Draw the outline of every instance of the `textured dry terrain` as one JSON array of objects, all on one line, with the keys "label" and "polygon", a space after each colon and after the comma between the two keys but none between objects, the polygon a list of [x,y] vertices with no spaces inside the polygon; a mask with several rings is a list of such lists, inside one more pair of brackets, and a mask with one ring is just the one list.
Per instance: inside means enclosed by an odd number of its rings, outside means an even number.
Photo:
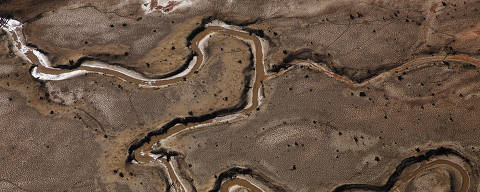
[{"label": "textured dry terrain", "polygon": [[466,192],[480,191],[480,44],[480,0],[455,1],[293,0],[289,1],[271,0],[108,0],[64,1],[0,0],[0,191],[258,191],[341,192],[345,191]]}]

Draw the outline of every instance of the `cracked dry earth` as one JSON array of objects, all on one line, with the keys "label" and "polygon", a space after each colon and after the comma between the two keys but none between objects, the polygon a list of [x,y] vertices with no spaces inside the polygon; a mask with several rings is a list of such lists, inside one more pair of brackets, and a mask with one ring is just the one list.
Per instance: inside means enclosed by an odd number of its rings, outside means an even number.
[{"label": "cracked dry earth", "polygon": [[455,1],[333,0],[262,1],[216,0],[53,0],[45,1],[23,0],[0,0],[0,191],[252,191],[347,192],[352,191],[431,192],[479,192],[480,133],[480,0]]}]

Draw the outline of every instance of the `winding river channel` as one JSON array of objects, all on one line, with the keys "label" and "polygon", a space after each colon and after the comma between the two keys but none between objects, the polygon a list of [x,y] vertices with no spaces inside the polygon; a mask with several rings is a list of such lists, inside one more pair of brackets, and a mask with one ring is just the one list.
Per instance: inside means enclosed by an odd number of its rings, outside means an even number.
[{"label": "winding river channel", "polygon": [[[140,164],[159,165],[165,168],[174,191],[195,191],[194,186],[179,174],[180,170],[176,156],[166,152],[158,152],[152,151],[160,141],[181,132],[199,127],[203,127],[235,120],[244,117],[261,105],[262,97],[262,82],[280,75],[287,70],[274,73],[266,73],[265,55],[268,45],[267,41],[254,34],[243,30],[239,27],[225,24],[219,21],[215,21],[205,24],[192,40],[190,48],[195,53],[184,70],[169,77],[155,79],[147,77],[135,71],[95,60],[85,61],[73,69],[60,69],[52,66],[47,56],[38,49],[28,46],[26,38],[22,31],[23,24],[13,19],[7,22],[2,28],[8,35],[12,43],[15,54],[32,64],[31,75],[39,80],[48,81],[64,80],[88,73],[94,73],[117,77],[125,81],[131,82],[145,88],[170,86],[191,76],[204,65],[206,56],[205,48],[208,44],[208,40],[212,35],[221,34],[237,38],[249,44],[253,53],[255,74],[253,78],[249,79],[249,84],[245,86],[245,100],[235,108],[219,110],[209,114],[193,117],[183,117],[172,120],[159,129],[148,133],[144,138],[140,138],[131,145],[128,151],[127,163],[134,164]],[[400,71],[417,66],[421,66],[430,61],[458,61],[468,63],[480,68],[480,61],[467,55],[452,55],[448,56],[438,56],[422,57],[411,61],[391,70],[383,72],[362,82],[356,82],[335,73],[325,65],[307,60],[295,60],[289,64],[296,65],[303,65],[308,66],[338,80],[353,86],[362,86],[383,76],[388,76]],[[247,188],[252,191],[265,191],[247,180],[238,178],[233,178],[223,182],[219,191],[229,191],[240,188]],[[460,191],[467,191],[463,186],[468,186],[468,173],[460,171],[464,182]],[[458,165],[442,161],[436,161],[436,164],[447,164],[459,170]],[[412,174],[407,178],[403,178],[399,181],[412,179],[417,174]]]},{"label": "winding river channel", "polygon": [[[467,192],[469,188],[470,184],[470,178],[467,171],[461,166],[454,162],[448,160],[438,159],[440,160],[435,160],[424,164],[422,165],[417,169],[411,172],[403,174],[403,175],[397,182],[400,184],[404,184],[409,182],[416,177],[422,172],[426,170],[427,169],[437,166],[443,166],[450,167],[456,170],[460,173],[461,177],[461,182],[462,180],[461,187],[457,190],[460,192]],[[394,187],[393,187],[391,191],[398,191],[399,185],[398,184]]]}]

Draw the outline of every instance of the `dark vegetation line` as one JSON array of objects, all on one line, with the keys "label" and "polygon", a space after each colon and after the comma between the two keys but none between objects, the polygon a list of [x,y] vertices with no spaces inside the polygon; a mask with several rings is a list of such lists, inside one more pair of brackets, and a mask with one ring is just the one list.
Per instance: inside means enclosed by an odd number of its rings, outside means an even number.
[{"label": "dark vegetation line", "polygon": [[[231,114],[241,111],[246,106],[248,102],[247,103],[248,98],[247,97],[249,89],[251,88],[248,82],[243,89],[240,103],[233,107],[218,110],[211,113],[199,116],[185,117],[179,117],[172,120],[164,125],[159,129],[148,133],[145,137],[139,140],[133,142],[130,146],[128,150],[128,155],[125,163],[131,163],[132,160],[135,160],[134,151],[142,146],[146,143],[150,143],[152,137],[161,135],[167,133],[169,129],[173,127],[177,124],[181,124],[186,125],[189,123],[194,123],[207,121],[213,119],[217,117],[225,116]],[[246,81],[250,81],[251,77],[247,75]]]},{"label": "dark vegetation line", "polygon": [[34,48],[41,53],[45,55],[48,55],[48,51],[47,53],[46,51],[41,49],[37,46],[36,45],[31,43],[27,43],[26,45],[30,47]]},{"label": "dark vegetation line", "polygon": [[[333,72],[338,75],[349,78],[352,82],[361,83],[371,78],[376,76],[381,73],[392,69],[396,67],[395,65],[389,66],[381,66],[375,69],[358,69],[346,67],[336,66],[334,65],[333,56],[329,53],[318,53],[311,49],[305,48],[289,53],[285,50],[282,52],[286,55],[280,64],[274,64],[268,72],[274,72],[276,73],[289,68],[292,66],[291,62],[298,60],[307,61],[311,61],[315,63],[320,63],[324,64]],[[355,75],[359,72],[365,72],[365,74],[359,76]]]},{"label": "dark vegetation line", "polygon": [[166,160],[169,161],[171,160],[171,157],[175,157],[180,156],[180,153],[179,153],[175,151],[169,151],[168,149],[161,147],[163,148],[155,149],[157,150],[152,150],[151,153],[154,154],[164,156],[168,159]]},{"label": "dark vegetation line", "polygon": [[[182,117],[176,118],[162,126],[160,129],[150,132],[143,138],[132,143],[129,148],[126,163],[130,165],[134,159],[135,161],[135,150],[140,148],[146,143],[151,142],[151,138],[159,135],[166,134],[168,130],[178,124],[186,125],[189,123],[194,123],[207,121],[215,118],[232,114],[242,111],[248,105],[248,92],[252,87],[251,85],[252,75],[248,75],[249,71],[255,70],[254,54],[251,47],[249,48],[250,54],[250,65],[244,69],[245,79],[246,83],[242,91],[242,95],[239,103],[236,105],[230,108],[221,109],[209,114],[191,117]],[[219,191],[221,185],[224,180],[232,179],[234,177],[241,174],[245,175],[249,175],[262,182],[270,188],[280,192],[285,190],[279,186],[273,184],[258,173],[254,173],[251,169],[240,168],[236,167],[228,170],[220,174],[215,183],[211,191],[212,192]],[[202,24],[191,32],[187,37],[187,46],[191,46],[191,42],[195,37],[197,35],[206,29],[205,25],[216,19],[212,16],[211,16],[202,20]],[[151,153],[163,156],[167,158],[167,161],[170,161],[172,156],[181,158],[179,153],[175,151],[170,151],[164,148],[161,148],[156,150],[151,151]],[[264,38],[267,37],[262,30],[253,30],[249,29],[248,32]],[[170,191],[171,187],[168,183],[166,191]],[[192,185],[193,190],[196,191],[195,186]],[[227,24],[231,24],[231,22],[226,22]]]},{"label": "dark vegetation line", "polygon": [[[253,87],[250,87],[252,76],[246,74],[254,68],[254,60],[252,52],[250,48],[251,55],[250,58],[252,64],[243,71],[246,76],[246,83],[243,90],[240,102],[232,107],[218,110],[208,114],[198,116],[186,117],[179,117],[172,120],[164,125],[159,129],[148,133],[144,138],[133,142],[128,149],[128,155],[125,162],[128,164],[135,160],[134,151],[147,143],[151,142],[152,137],[164,134],[171,128],[177,124],[187,125],[189,123],[194,123],[207,121],[215,118],[236,113],[244,109],[248,102],[248,91]],[[361,190],[388,191],[395,185],[404,169],[410,166],[430,159],[436,156],[453,155],[458,157],[470,164],[470,160],[465,157],[455,150],[449,148],[441,147],[436,149],[427,151],[426,153],[418,156],[413,156],[402,160],[385,184],[380,186],[367,184],[346,184],[336,187],[332,192],[341,192],[351,190]],[[310,49],[301,49],[287,55],[280,64],[272,66],[269,72],[278,72],[283,69],[287,69],[292,66],[291,62],[295,60],[310,60],[317,63],[324,63],[336,73],[344,76],[346,68],[335,68],[330,54],[323,54],[317,53]],[[250,169],[244,168],[234,167],[220,174],[217,178],[214,185],[210,191],[215,192],[219,191],[222,182],[229,179],[233,179],[237,175],[249,175],[263,182],[276,191],[286,191],[279,186],[273,184],[264,177]],[[194,37],[206,29],[205,25],[216,19],[215,15],[202,19],[201,25],[193,30],[187,37],[187,47],[191,46],[191,42]],[[193,51],[187,57],[186,62],[179,69],[163,75],[157,76],[155,78],[165,78],[173,76],[185,70],[193,58],[197,53]],[[72,64],[68,65],[60,65],[56,68],[72,70],[79,67],[83,62],[90,61],[97,61],[98,59],[91,57],[82,57]],[[359,83],[394,67],[382,67],[368,72],[369,76],[359,79],[351,79]],[[168,161],[173,156],[179,156],[180,153],[162,148],[157,150],[152,151],[152,153],[166,156]],[[262,30],[250,29],[244,29],[249,32],[263,38],[268,38]],[[32,44],[27,44],[46,55],[49,54],[36,46]],[[243,26],[254,24],[256,21],[236,25]],[[0,22],[0,26],[4,22],[8,21],[8,19],[4,19]],[[166,190],[170,191],[171,187],[168,183]],[[228,24],[232,24],[232,22],[224,22]],[[7,16],[3,16],[3,18],[10,18]],[[31,72],[34,66],[30,67]]]},{"label": "dark vegetation line", "polygon": [[[188,48],[191,44],[192,39],[193,40],[195,36],[202,32],[206,29],[206,24],[207,24],[215,20],[221,20],[225,23],[229,25],[234,25],[243,27],[257,23],[260,19],[256,19],[252,21],[240,22],[235,22],[230,20],[222,19],[222,16],[214,15],[212,15],[201,20],[201,22],[200,26],[192,30],[192,32],[187,36],[186,41],[186,45]],[[244,30],[250,33],[251,34],[253,33],[262,38],[267,37],[262,30],[253,29],[245,28]]]},{"label": "dark vegetation line", "polygon": [[23,23],[31,23],[36,21],[44,17],[44,12],[43,12],[39,14],[38,14],[35,16],[24,21],[26,22]]},{"label": "dark vegetation line", "polygon": [[[145,142],[149,143],[151,141],[151,137],[161,135],[167,133],[168,129],[169,129],[177,124],[182,124],[186,125],[189,123],[194,123],[206,121],[219,117],[224,116],[238,112],[244,109],[248,102],[248,92],[251,87],[250,84],[252,78],[251,75],[246,75],[245,81],[247,82],[242,92],[241,101],[236,105],[234,107],[222,109],[212,112],[212,113],[199,116],[187,117],[182,117],[176,118],[166,124],[159,129],[148,133],[147,136],[140,140],[133,143],[128,150],[127,164],[134,160],[134,155],[133,151],[141,147]],[[246,74],[252,70],[253,70],[254,64],[253,56],[252,52],[250,58],[251,62],[250,66],[246,68],[242,73]],[[158,150],[156,154],[160,154],[164,155],[168,157],[174,155],[170,153],[172,152],[166,153],[161,153],[163,152]]]},{"label": "dark vegetation line", "polygon": [[249,32],[250,35],[255,34],[255,35],[268,41],[269,42],[271,42],[271,38],[269,36],[265,35],[264,31],[262,29],[258,29],[244,28],[245,31]]},{"label": "dark vegetation line", "polygon": [[[122,64],[116,63],[110,63],[107,59],[117,59],[124,56],[128,55],[128,53],[124,53],[127,55],[120,55],[100,54],[85,56],[80,58],[76,61],[68,61],[70,63],[53,66],[53,68],[68,70],[73,70],[79,68],[84,62],[91,61],[98,61],[122,67],[136,72],[140,74],[145,77],[157,79],[161,79],[171,77],[176,75],[182,72],[187,69],[194,57],[199,55],[195,51],[191,51],[187,56],[186,60],[182,66],[174,71],[170,72],[166,74],[158,75],[146,75],[145,73],[137,71],[134,67],[130,67]],[[212,16],[202,19],[202,25],[193,30],[187,38],[187,46],[191,46],[191,40],[199,33],[205,30],[205,25],[211,21],[215,20],[215,17]],[[47,51],[41,49],[36,45],[31,43],[27,43],[27,46],[34,48],[38,51],[45,55],[50,55]],[[0,26],[8,22],[8,18],[13,18],[9,15],[3,15],[2,18],[3,18],[0,22]],[[38,14],[36,18],[41,18],[42,14]],[[100,59],[99,57],[104,57],[104,59]]]},{"label": "dark vegetation line", "polygon": [[[128,154],[126,160],[126,165],[131,164],[134,159],[135,161],[135,155],[134,151],[140,148],[146,143],[150,143],[152,137],[162,135],[167,133],[169,129],[173,127],[178,124],[186,125],[189,123],[194,123],[207,121],[219,117],[234,114],[243,110],[247,106],[248,102],[248,93],[252,86],[252,75],[247,74],[256,69],[255,66],[254,54],[251,47],[249,47],[250,56],[249,58],[250,62],[249,66],[244,69],[243,72],[245,75],[245,85],[242,91],[241,97],[239,103],[232,107],[218,110],[208,114],[198,116],[188,117],[179,117],[172,120],[164,125],[159,129],[148,133],[146,136],[139,140],[133,142],[128,149]],[[206,29],[205,25],[215,19],[214,17],[208,17],[202,20],[202,25],[194,30],[187,38],[187,46],[191,45],[191,42],[195,36]],[[167,161],[171,161],[171,157],[175,156],[180,157],[179,153],[175,151],[169,151],[165,148],[161,148],[156,150],[151,151],[151,153],[167,157]],[[166,181],[167,185],[166,191],[171,191],[171,186]],[[196,192],[196,187],[192,185],[192,189]],[[192,180],[191,178],[187,178],[187,180]]]},{"label": "dark vegetation line", "polygon": [[229,180],[233,179],[238,175],[248,175],[261,182],[271,189],[272,191],[279,192],[283,192],[287,191],[280,186],[275,184],[271,181],[270,181],[264,176],[260,174],[249,168],[234,167],[227,170],[221,173],[217,178],[212,189],[208,191],[211,192],[218,192],[220,189],[223,182]]},{"label": "dark vegetation line", "polygon": [[367,184],[346,184],[336,187],[332,192],[341,192],[353,190],[360,190],[383,191],[388,191],[392,189],[400,177],[405,168],[418,163],[429,160],[434,157],[439,156],[445,156],[452,155],[460,158],[467,163],[470,164],[470,160],[465,157],[457,151],[453,149],[443,147],[439,147],[439,148],[427,151],[425,154],[410,157],[403,160],[401,162],[396,168],[385,184],[380,186]]},{"label": "dark vegetation line", "polygon": [[[129,148],[127,157],[126,162],[128,164],[135,160],[134,151],[142,146],[146,143],[150,143],[152,137],[164,134],[168,132],[168,130],[177,124],[181,124],[186,125],[189,123],[194,123],[207,121],[215,118],[228,115],[233,114],[242,110],[247,106],[248,102],[248,92],[251,87],[251,75],[247,75],[250,71],[254,69],[255,62],[253,53],[251,48],[249,48],[250,52],[250,65],[242,71],[246,75],[245,80],[246,83],[242,91],[241,98],[239,103],[232,107],[218,110],[208,114],[198,116],[186,117],[179,117],[172,120],[161,127],[160,129],[149,132],[145,137],[132,143]],[[187,37],[187,46],[190,46],[193,39],[197,35],[206,29],[205,25],[216,19],[213,15],[203,19],[201,25],[192,31]],[[171,154],[166,153],[158,150],[156,154],[166,155],[168,159]]]},{"label": "dark vegetation line", "polygon": [[[286,50],[282,51],[285,56],[281,63],[277,64],[273,64],[269,72],[277,73],[281,71],[281,70],[285,70],[293,66],[291,63],[296,60],[305,61],[311,61],[315,63],[319,63],[323,64],[334,73],[347,78],[353,82],[358,83],[362,83],[381,74],[381,73],[389,71],[403,65],[402,63],[394,63],[386,65],[377,66],[376,68],[372,69],[361,69],[349,67],[335,65],[333,60],[333,56],[329,53],[320,53],[308,48],[305,48],[290,52]],[[442,48],[450,51],[448,55],[456,55],[461,54],[471,56],[477,56],[474,54],[466,52],[455,51],[452,47],[446,47]],[[464,64],[464,68],[475,68],[475,66],[471,64]],[[439,52],[441,50],[437,50],[433,52],[428,52],[428,55],[432,55]],[[480,55],[480,51],[478,53],[477,55]],[[443,62],[446,63],[448,66],[448,62]],[[426,54],[425,52],[420,54]]]},{"label": "dark vegetation line", "polygon": [[269,72],[279,72],[283,70],[287,69],[293,65],[290,63],[296,60],[310,60],[316,63],[323,63],[327,65],[328,66],[332,66],[333,64],[332,56],[329,54],[325,55],[325,54],[318,53],[311,49],[305,48],[306,49],[301,49],[294,52],[288,53],[288,51],[284,49],[283,53],[286,54],[286,55],[280,64],[276,64],[272,65],[272,69],[269,70]]},{"label": "dark vegetation line", "polygon": [[59,65],[54,66],[53,68],[57,68],[67,70],[73,70],[81,66],[82,63],[89,61],[98,61],[97,59],[90,57],[86,56],[78,59],[75,63],[72,61],[71,60],[69,64]]},{"label": "dark vegetation line", "polygon": [[296,60],[310,60],[316,63],[324,63],[328,65],[332,65],[333,62],[330,54],[327,55],[319,53],[316,52],[311,49],[305,48],[306,49],[301,49],[294,52],[288,53],[287,49],[283,51],[283,54],[286,54],[281,63],[272,65],[272,68],[268,71],[270,72],[274,72],[276,73],[289,68],[293,65],[290,63]]},{"label": "dark vegetation line", "polygon": [[[189,123],[194,123],[207,121],[215,118],[236,113],[244,109],[248,103],[248,91],[252,88],[250,84],[252,79],[251,75],[247,75],[250,71],[254,70],[254,65],[255,63],[253,53],[251,48],[249,48],[250,54],[250,65],[242,72],[246,75],[245,79],[246,83],[242,91],[241,99],[239,103],[232,107],[218,110],[211,113],[199,116],[187,117],[179,117],[172,120],[157,130],[150,132],[143,138],[137,141],[134,141],[130,146],[128,150],[128,155],[126,161],[128,163],[135,159],[133,151],[139,148],[145,143],[149,143],[151,141],[151,137],[165,134],[169,129],[177,124],[182,124],[186,125]],[[70,61],[69,65],[58,65],[53,68],[72,70],[81,66],[81,64],[87,61],[99,61],[106,62],[90,56],[80,57],[76,62]],[[187,46],[190,46],[194,37],[206,29],[204,26],[217,18],[214,16],[209,16],[209,17],[202,19],[202,24],[191,32],[187,37]],[[186,62],[178,69],[167,74],[156,76],[156,78],[165,78],[173,76],[180,73],[186,69],[193,58],[193,57],[199,55],[193,50],[187,57]],[[28,46],[32,47],[46,55],[49,55],[46,51],[39,49],[36,45],[29,43]],[[166,155],[167,157],[172,156],[171,152],[163,154],[163,151],[157,151],[158,154]],[[32,65],[29,70],[30,74],[36,65]],[[135,70],[131,67],[121,66],[130,70]],[[262,30],[261,34],[265,37]],[[116,66],[120,64],[112,64]],[[49,101],[48,94],[47,96],[46,96]]]},{"label": "dark vegetation line", "polygon": [[[106,54],[101,54],[86,56],[79,58],[76,62],[70,60],[68,64],[64,64],[53,66],[53,68],[68,70],[73,70],[79,68],[84,62],[91,61],[99,61],[104,63],[108,63],[110,65],[119,66],[126,69],[134,71],[142,75],[142,76],[154,79],[161,79],[171,77],[176,75],[182,72],[188,68],[190,64],[194,57],[198,55],[196,52],[193,51],[188,54],[186,59],[183,65],[174,71],[165,74],[159,75],[148,75],[142,72],[137,71],[136,68],[117,63],[112,63],[107,60],[110,59],[117,59],[123,56]],[[27,43],[27,46],[34,48],[45,55],[49,55],[49,53],[39,48],[35,45],[31,43]],[[98,57],[105,57],[105,59],[101,59]]]},{"label": "dark vegetation line", "polygon": [[[186,125],[189,123],[194,123],[207,121],[219,117],[234,114],[243,110],[247,106],[248,102],[248,93],[251,88],[252,81],[252,75],[247,74],[253,70],[255,66],[254,56],[251,48],[249,48],[250,54],[249,60],[251,64],[242,71],[245,75],[245,85],[242,91],[241,97],[239,103],[232,107],[218,110],[208,114],[198,116],[188,117],[179,117],[172,120],[164,125],[159,129],[148,133],[145,137],[139,140],[133,142],[128,149],[128,154],[126,160],[126,165],[131,164],[134,159],[135,161],[135,155],[134,151],[140,148],[146,143],[150,143],[152,137],[162,135],[167,133],[169,129],[173,127],[178,124]],[[167,157],[167,161],[171,161],[171,157],[177,157],[181,158],[180,154],[175,151],[170,151],[164,148],[161,148],[156,150],[152,150],[151,153]],[[195,186],[191,184],[192,179],[187,176],[186,179],[190,181],[191,186],[194,192],[196,191]],[[171,191],[171,187],[168,181],[166,183],[167,188],[166,189],[167,192]]]},{"label": "dark vegetation line", "polygon": [[[140,74],[145,77],[156,79],[161,79],[171,77],[181,73],[188,68],[190,64],[194,57],[199,55],[195,51],[191,51],[187,56],[185,61],[183,65],[174,71],[165,74],[159,75],[148,75],[142,72],[136,70],[136,68],[127,66],[123,64],[115,63],[111,63],[107,60],[112,59],[117,59],[126,55],[120,55],[100,54],[85,56],[80,58],[76,61],[68,61],[70,63],[53,66],[53,68],[68,70],[73,70],[79,68],[84,62],[91,61],[99,61],[105,63],[122,67],[126,69],[134,71]],[[195,36],[202,32],[206,29],[206,25],[214,20],[219,19],[215,16],[210,16],[205,18],[201,20],[201,25],[193,30],[187,37],[186,46],[189,47],[191,46],[191,42]],[[244,29],[251,34],[254,34],[262,38],[266,38],[271,39],[264,34],[263,30],[255,29]],[[41,49],[37,46],[31,43],[27,43],[27,46],[34,48],[38,51],[45,55],[50,55],[47,51]],[[251,22],[238,23],[242,26],[253,24],[259,20]],[[230,21],[226,22],[230,24],[235,24],[235,22]],[[37,16],[41,18],[41,14]],[[7,16],[3,18],[8,18]],[[5,23],[9,20],[7,19]],[[105,59],[100,59],[103,57]],[[2,25],[1,21],[0,25]]]},{"label": "dark vegetation line", "polygon": [[256,24],[258,22],[260,22],[260,19],[258,18],[255,19],[250,21],[240,22],[235,22],[231,20],[226,19],[222,19],[224,22],[225,23],[229,25],[234,25],[244,27],[249,25]]},{"label": "dark vegetation line", "polygon": [[[232,107],[218,110],[208,114],[198,116],[184,117],[179,117],[172,120],[164,125],[159,129],[148,133],[145,137],[132,143],[129,148],[127,157],[126,162],[128,165],[133,160],[135,160],[134,151],[142,146],[146,143],[150,143],[152,137],[161,135],[167,133],[169,129],[173,127],[177,124],[181,124],[186,125],[189,123],[195,123],[207,121],[215,118],[224,116],[236,113],[241,111],[247,106],[248,102],[248,91],[252,88],[251,85],[252,75],[247,75],[247,73],[253,70],[254,65],[253,54],[251,54],[250,58],[251,62],[250,66],[244,69],[243,73],[246,74],[245,81],[246,83],[242,91],[241,97],[239,103]],[[158,151],[156,154],[166,155],[168,158],[169,154]]]},{"label": "dark vegetation line", "polygon": [[[179,166],[179,169],[182,170],[182,168],[184,161],[184,157],[179,153],[175,151],[170,151],[167,149],[162,147],[162,148],[154,150],[151,151],[152,154],[160,155],[160,158],[165,157],[169,163],[172,157],[176,157],[177,159],[177,166]],[[180,175],[190,183],[187,184],[189,184],[193,191],[191,192],[197,192],[197,191],[196,187],[191,183],[193,183],[193,179],[191,178],[182,171],[179,171],[181,172],[177,174],[182,174]],[[173,184],[169,184],[168,177],[164,177],[166,178],[165,182],[167,187],[166,188],[165,192],[170,192],[171,190],[171,185]]]},{"label": "dark vegetation line", "polygon": [[192,30],[192,31],[186,38],[186,46],[189,47],[191,46],[191,42],[194,38],[196,36],[200,33],[204,31],[206,28],[206,24],[207,24],[211,22],[217,18],[213,16],[210,16],[203,19],[202,20],[200,26]]},{"label": "dark vegetation line", "polygon": [[[167,123],[157,130],[150,132],[143,138],[132,143],[129,148],[126,163],[129,164],[135,159],[134,152],[146,143],[150,143],[152,137],[167,133],[169,129],[173,127],[177,124],[184,124],[208,121],[217,117],[223,116],[236,113],[244,109],[247,104],[248,99],[247,97],[252,77],[249,74],[246,78],[246,83],[242,93],[241,100],[236,106],[229,108],[221,109],[209,114],[191,117],[182,117],[176,118]],[[334,189],[334,192],[341,192],[354,189],[364,189],[378,191],[387,191],[392,188],[405,168],[419,162],[428,160],[435,156],[446,155],[455,155],[468,162],[470,161],[454,150],[442,147],[437,149],[428,151],[426,154],[408,158],[402,161],[397,167],[395,171],[389,178],[385,185],[379,186],[364,184],[348,184],[342,185]],[[278,72],[283,69],[286,69],[292,66],[290,63],[295,60],[310,60],[317,63],[324,63],[331,68],[335,72],[343,76],[342,69],[333,68],[333,61],[330,54],[323,54],[317,53],[310,49],[302,49],[295,52],[288,54],[279,65],[275,65],[268,71],[273,72]],[[285,191],[285,190],[269,181],[262,176],[250,170],[252,169],[235,167],[228,170],[220,174],[217,178],[210,192],[216,192],[220,190],[222,182],[229,179],[233,179],[237,175],[249,175],[261,181],[276,191]],[[216,18],[211,16],[202,20],[202,25],[193,30],[187,37],[187,46],[190,46],[194,37],[206,29],[205,25]],[[171,151],[162,148],[152,151],[152,153],[164,156],[169,160],[173,156],[179,156],[179,152]],[[386,68],[380,68],[370,72],[368,78],[356,80],[358,83],[390,68]],[[254,65],[253,54],[251,50],[251,66],[244,70],[244,74],[253,69]],[[250,30],[249,32],[261,37],[265,37],[263,31],[255,30]],[[170,190],[170,185],[166,190]],[[194,190],[196,188],[192,186]]]},{"label": "dark vegetation line", "polygon": [[[126,56],[122,55],[118,55],[102,54],[91,55],[90,57],[84,57],[86,58],[107,63],[110,65],[120,66],[120,67],[133,71],[140,74],[145,77],[153,79],[161,79],[171,77],[176,75],[182,72],[188,68],[190,64],[194,57],[198,55],[195,51],[191,51],[187,56],[185,61],[184,64],[175,70],[165,74],[159,75],[148,75],[142,72],[136,70],[136,68],[134,67],[127,66],[123,64],[117,63],[109,63],[108,60],[110,59],[115,60]],[[60,68],[63,67],[67,67],[63,69],[74,69],[79,67],[83,62],[88,60],[83,60],[85,61],[75,62],[76,63],[71,62],[70,65],[61,66],[57,66]],[[100,57],[105,57],[102,59],[98,58]],[[73,65],[73,68],[69,67]]]}]

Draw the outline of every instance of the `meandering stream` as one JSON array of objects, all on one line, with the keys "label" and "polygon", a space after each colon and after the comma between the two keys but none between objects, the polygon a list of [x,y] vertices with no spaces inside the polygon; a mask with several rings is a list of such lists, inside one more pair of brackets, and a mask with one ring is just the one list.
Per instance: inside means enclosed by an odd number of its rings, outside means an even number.
[{"label": "meandering stream", "polygon": [[[39,80],[50,81],[64,80],[88,73],[95,73],[113,76],[146,88],[155,87],[163,87],[171,85],[190,77],[204,65],[206,54],[205,49],[211,36],[219,34],[228,35],[239,39],[249,44],[254,56],[254,75],[245,87],[245,100],[234,108],[218,110],[210,114],[192,117],[180,117],[171,121],[158,130],[152,131],[142,138],[133,143],[129,149],[127,163],[142,164],[159,164],[166,169],[171,183],[175,191],[191,191],[192,188],[188,182],[178,174],[180,170],[176,165],[176,156],[168,159],[166,154],[157,154],[151,151],[161,140],[187,130],[235,120],[245,116],[261,105],[262,97],[262,82],[275,77],[283,73],[266,73],[265,54],[267,47],[267,42],[254,34],[247,32],[236,26],[227,25],[218,21],[207,24],[204,29],[193,38],[190,47],[195,54],[189,62],[187,67],[182,71],[169,77],[155,79],[147,77],[135,71],[95,60],[87,60],[74,69],[60,69],[52,66],[47,56],[38,49],[28,46],[26,38],[22,31],[23,24],[13,19],[8,22],[1,28],[6,31],[12,43],[15,54],[32,65],[31,75]],[[306,60],[297,60],[290,64],[306,65],[340,81],[344,82],[352,86],[362,86],[383,76],[390,75],[406,69],[421,66],[430,61],[456,61],[465,62],[480,67],[480,61],[467,55],[450,55],[448,56],[433,56],[417,58],[396,68],[381,73],[360,83],[353,81],[346,77],[334,73],[327,67],[320,63],[316,63]],[[227,191],[233,188],[243,187],[255,191],[264,191],[246,180],[242,179],[232,179],[225,182],[219,191]],[[461,191],[467,191],[463,186],[468,186],[468,174],[464,171],[459,170],[462,174],[464,182]],[[442,161],[436,161],[435,164],[445,164],[458,169],[458,165]],[[417,174],[413,174],[408,178],[400,179],[404,181],[412,179]]]}]

